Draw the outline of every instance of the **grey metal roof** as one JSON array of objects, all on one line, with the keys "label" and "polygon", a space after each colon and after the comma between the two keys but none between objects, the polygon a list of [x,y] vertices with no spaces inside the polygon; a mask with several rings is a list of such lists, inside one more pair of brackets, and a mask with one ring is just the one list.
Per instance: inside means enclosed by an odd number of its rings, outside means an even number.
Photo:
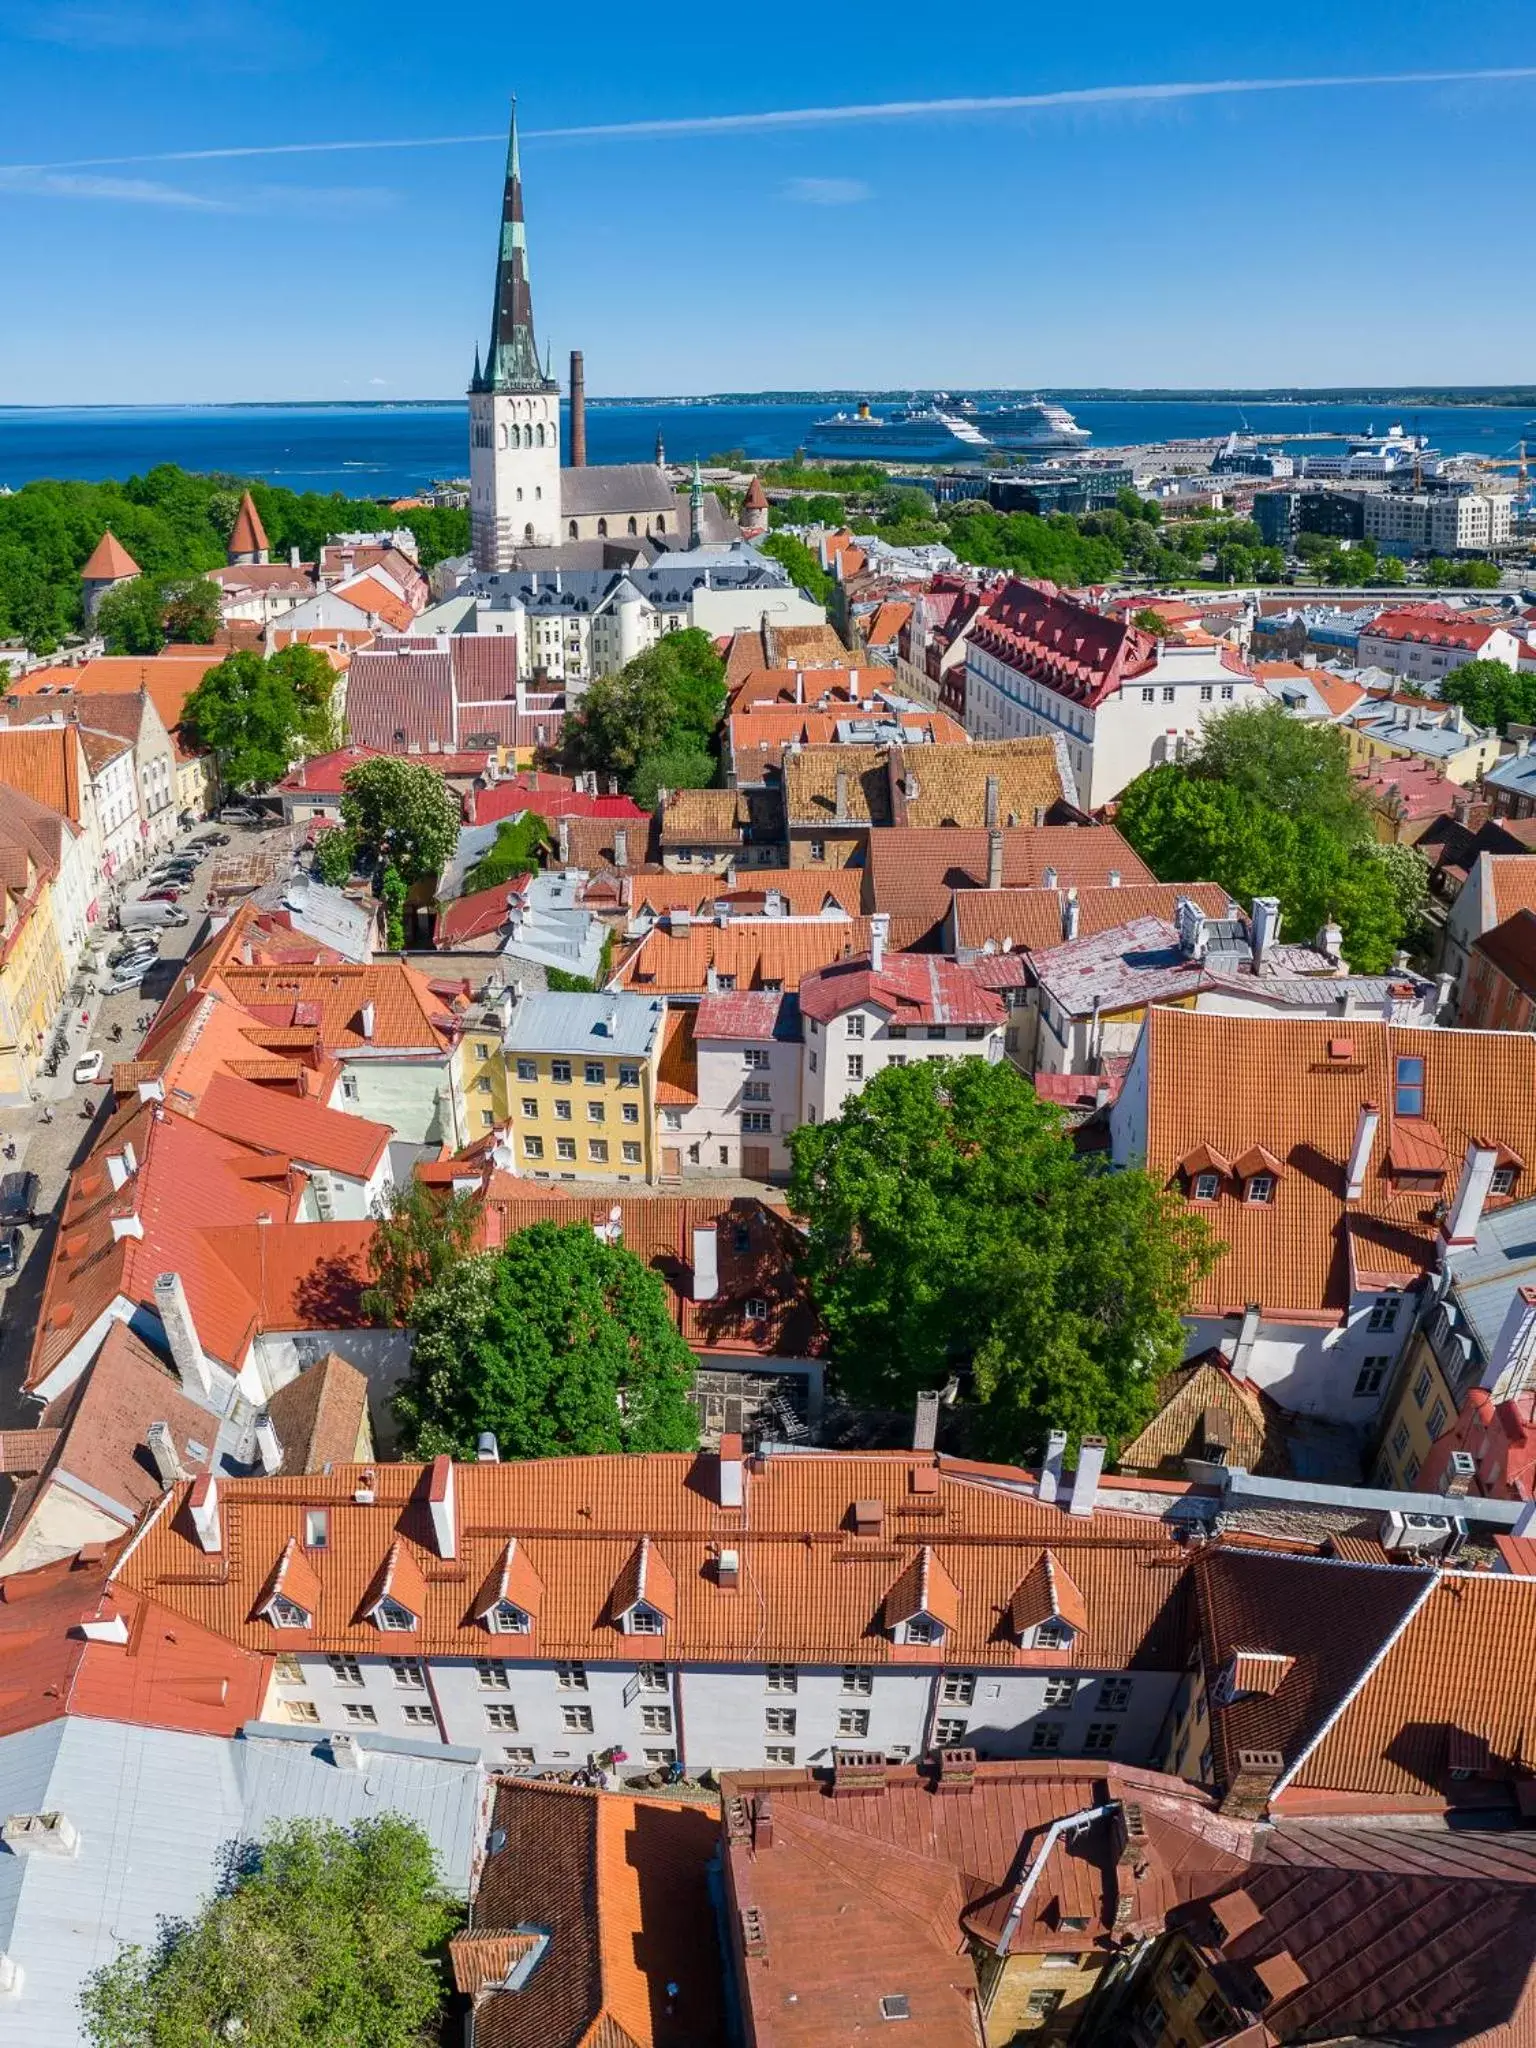
[{"label": "grey metal roof", "polygon": [[312,1816],[344,1824],[385,1812],[400,1812],[423,1827],[436,1850],[442,1882],[458,1896],[467,1896],[482,1834],[486,1781],[477,1753],[373,1738],[363,1770],[339,1767],[314,1731],[251,1723],[236,1740],[70,1716],[0,1739],[0,1812],[61,1811],[79,1832],[79,1851],[72,1857],[0,1855],[0,1945],[23,1969],[22,1991],[0,2007],[0,2037],[35,2048],[79,2048],[78,1994],[85,1976],[115,1958],[122,1944],[153,1944],[162,1919],[194,1915],[220,1879],[228,1846],[257,1838],[272,1821]]},{"label": "grey metal roof", "polygon": [[524,996],[513,1009],[504,1035],[508,1052],[572,1053],[576,1055],[647,1057],[660,1028],[665,1006],[661,999],[620,992],[548,993]]},{"label": "grey metal roof", "polygon": [[1446,1253],[1446,1265],[1458,1306],[1485,1360],[1491,1359],[1510,1304],[1517,1290],[1536,1281],[1536,1201],[1524,1201],[1483,1213],[1473,1247]]},{"label": "grey metal roof", "polygon": [[664,472],[654,464],[641,463],[562,469],[560,476],[560,499],[562,516],[640,513],[686,516],[686,501],[679,497]]}]

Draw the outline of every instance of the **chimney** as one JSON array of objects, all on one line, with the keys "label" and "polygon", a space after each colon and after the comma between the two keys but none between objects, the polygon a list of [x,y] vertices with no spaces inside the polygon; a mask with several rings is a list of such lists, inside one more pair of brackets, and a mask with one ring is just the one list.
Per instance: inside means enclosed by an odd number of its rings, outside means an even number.
[{"label": "chimney", "polygon": [[1261,1320],[1260,1304],[1250,1303],[1245,1308],[1230,1366],[1232,1377],[1240,1382],[1249,1380],[1253,1352],[1258,1339]]},{"label": "chimney", "polygon": [[60,1811],[13,1813],[0,1829],[0,1841],[11,1855],[73,1858],[79,1850],[79,1834],[73,1823]]},{"label": "chimney", "polygon": [[1112,888],[1119,888],[1122,883],[1122,874],[1121,870],[1113,868],[1108,871],[1108,885]]},{"label": "chimney", "polygon": [[333,1764],[339,1769],[363,1771],[367,1764],[367,1755],[354,1735],[341,1731],[334,1731],[327,1737]]},{"label": "chimney", "polygon": [[500,1463],[498,1440],[494,1433],[487,1430],[481,1432],[477,1439],[476,1460],[480,1463]]},{"label": "chimney", "polygon": [[835,773],[834,783],[835,795],[835,815],[838,820],[847,818],[848,792],[848,778],[846,770],[838,769]]},{"label": "chimney", "polygon": [[738,1548],[727,1546],[718,1551],[715,1561],[715,1578],[717,1586],[723,1590],[738,1590],[740,1574],[740,1556]]},{"label": "chimney", "polygon": [[1073,942],[1078,938],[1080,929],[1080,905],[1077,890],[1075,886],[1068,889],[1062,902],[1062,937],[1064,942]]},{"label": "chimney", "polygon": [[916,1400],[913,1439],[913,1450],[920,1452],[931,1452],[935,1450],[940,1399],[939,1391],[919,1391]]},{"label": "chimney", "polygon": [[142,1220],[136,1213],[111,1218],[112,1235],[115,1242],[126,1238],[142,1239],[145,1235]]},{"label": "chimney", "polygon": [[716,1227],[695,1228],[692,1234],[693,1266],[693,1280],[692,1297],[695,1301],[713,1300],[719,1291],[717,1250],[718,1244]]},{"label": "chimney", "polygon": [[584,358],[582,350],[572,350],[570,356],[569,386],[570,428],[569,466],[574,469],[585,468],[587,461],[584,368]]},{"label": "chimney", "polygon": [[1181,896],[1175,902],[1175,919],[1184,958],[1197,962],[1204,961],[1209,944],[1205,914],[1191,899]]},{"label": "chimney", "polygon": [[438,1454],[433,1460],[428,1479],[427,1500],[435,1547],[439,1556],[447,1562],[456,1558],[455,1470],[452,1458],[446,1454]]},{"label": "chimney", "polygon": [[210,1473],[205,1473],[194,1482],[188,1497],[188,1510],[199,1545],[206,1553],[217,1554],[222,1550],[221,1522],[216,1478]]},{"label": "chimney", "polygon": [[1059,886],[1059,875],[1056,867],[1048,865],[1043,872],[1040,885],[1045,889],[1055,891]]},{"label": "chimney", "polygon": [[301,550],[295,545],[290,548],[289,555],[289,564],[291,568],[298,569],[301,565]]},{"label": "chimney", "polygon": [[154,1283],[155,1303],[172,1357],[184,1385],[205,1397],[210,1396],[212,1384],[209,1364],[198,1337],[180,1274],[175,1271],[159,1274]]},{"label": "chimney", "polygon": [[162,1485],[167,1488],[183,1480],[188,1476],[176,1448],[173,1436],[168,1424],[161,1420],[150,1424],[146,1432],[146,1444]]},{"label": "chimney", "polygon": [[1516,1391],[1523,1391],[1536,1349],[1536,1287],[1518,1288],[1510,1302],[1481,1383],[1482,1388],[1498,1397],[1501,1387],[1506,1390],[1504,1398]]},{"label": "chimney", "polygon": [[570,819],[562,815],[557,822],[558,859],[562,866],[569,866],[571,857],[570,842]]},{"label": "chimney", "polygon": [[1004,857],[1004,840],[1002,830],[993,826],[988,833],[987,887],[993,890],[1000,889],[1003,885]]},{"label": "chimney", "polygon": [[622,870],[628,867],[628,851],[627,830],[621,826],[615,828],[613,854],[615,869]]},{"label": "chimney", "polygon": [[1038,1480],[1037,1497],[1044,1502],[1056,1502],[1060,1493],[1063,1463],[1067,1440],[1067,1431],[1053,1428],[1048,1434],[1045,1453]]},{"label": "chimney", "polygon": [[1278,939],[1281,917],[1281,904],[1275,897],[1254,897],[1251,906],[1251,939],[1255,971],[1259,970],[1269,949]]},{"label": "chimney", "polygon": [[989,775],[985,778],[984,813],[984,825],[990,830],[997,828],[999,821],[1000,791],[1000,781],[997,775]]},{"label": "chimney", "polygon": [[753,1803],[753,1849],[758,1853],[771,1849],[773,1845],[773,1831],[771,1797],[767,1791],[759,1792]]},{"label": "chimney", "polygon": [[968,1747],[947,1747],[938,1751],[938,1767],[933,1786],[934,1793],[950,1795],[970,1793],[974,1790],[978,1752]]},{"label": "chimney", "polygon": [[376,1021],[376,1009],[373,1000],[368,1000],[361,1007],[359,1023],[361,1036],[370,1042],[374,1037]]},{"label": "chimney", "polygon": [[1449,1249],[1475,1245],[1480,1221],[1498,1162],[1498,1149],[1474,1139],[1467,1146],[1455,1195],[1441,1227],[1445,1244]]},{"label": "chimney", "polygon": [[1086,1436],[1081,1439],[1077,1465],[1074,1475],[1069,1510],[1074,1516],[1090,1516],[1093,1512],[1107,1447],[1104,1438],[1096,1436]]},{"label": "chimney", "polygon": [[1470,1493],[1476,1474],[1476,1463],[1471,1454],[1463,1450],[1458,1450],[1451,1453],[1444,1480],[1442,1491],[1445,1496],[1455,1498],[1465,1497]]},{"label": "chimney", "polygon": [[283,1461],[283,1449],[274,1424],[267,1409],[263,1409],[257,1415],[254,1428],[257,1459],[263,1472],[270,1476],[279,1471]]},{"label": "chimney", "polygon": [[1220,1813],[1240,1819],[1258,1820],[1263,1818],[1267,1810],[1270,1796],[1285,1766],[1283,1753],[1273,1750],[1239,1748],[1236,1768],[1219,1807]]},{"label": "chimney", "polygon": [[870,923],[871,949],[871,971],[877,974],[883,971],[886,944],[890,923],[889,913],[877,913],[871,914]]},{"label": "chimney", "polygon": [[158,1077],[139,1080],[137,1084],[138,1099],[142,1103],[164,1101],[164,1082]]},{"label": "chimney", "polygon": [[1380,1111],[1374,1103],[1366,1102],[1361,1105],[1347,1169],[1345,1197],[1346,1201],[1358,1201],[1363,1195],[1366,1175],[1380,1119]]},{"label": "chimney", "polygon": [[1337,960],[1341,958],[1342,940],[1342,932],[1337,923],[1330,920],[1318,933],[1315,943],[1316,949],[1331,959]]},{"label": "chimney", "polygon": [[720,1439],[718,1455],[718,1497],[720,1507],[739,1508],[743,1505],[744,1468],[743,1439],[738,1432],[724,1432]]}]

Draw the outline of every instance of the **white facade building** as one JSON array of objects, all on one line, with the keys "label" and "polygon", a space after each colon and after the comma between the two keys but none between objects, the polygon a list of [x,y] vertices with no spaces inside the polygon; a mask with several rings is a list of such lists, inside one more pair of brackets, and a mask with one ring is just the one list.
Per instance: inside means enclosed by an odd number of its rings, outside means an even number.
[{"label": "white facade building", "polygon": [[1513,500],[1509,493],[1452,492],[1401,494],[1367,494],[1363,500],[1364,535],[1389,552],[1400,554],[1427,553],[1442,555],[1490,552],[1508,544],[1511,538]]}]

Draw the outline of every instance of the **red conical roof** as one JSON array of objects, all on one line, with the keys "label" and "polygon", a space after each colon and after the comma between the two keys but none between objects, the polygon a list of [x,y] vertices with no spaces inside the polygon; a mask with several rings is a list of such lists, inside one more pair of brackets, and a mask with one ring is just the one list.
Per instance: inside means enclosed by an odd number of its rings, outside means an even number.
[{"label": "red conical roof", "polygon": [[749,485],[743,502],[745,509],[767,509],[769,502],[758,478],[755,474]]},{"label": "red conical roof", "polygon": [[228,544],[228,551],[231,556],[262,554],[268,551],[269,542],[250,492],[246,491],[242,498]]},{"label": "red conical roof", "polygon": [[109,528],[104,533],[81,572],[83,579],[90,581],[108,581],[135,577],[141,573],[139,566]]}]

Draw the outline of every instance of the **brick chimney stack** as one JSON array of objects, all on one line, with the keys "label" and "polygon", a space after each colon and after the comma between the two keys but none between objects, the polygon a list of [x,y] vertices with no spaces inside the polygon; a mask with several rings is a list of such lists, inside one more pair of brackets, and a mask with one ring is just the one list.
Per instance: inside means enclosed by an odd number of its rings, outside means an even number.
[{"label": "brick chimney stack", "polygon": [[574,470],[587,466],[584,357],[582,350],[571,350],[569,383],[570,391],[570,465]]}]

